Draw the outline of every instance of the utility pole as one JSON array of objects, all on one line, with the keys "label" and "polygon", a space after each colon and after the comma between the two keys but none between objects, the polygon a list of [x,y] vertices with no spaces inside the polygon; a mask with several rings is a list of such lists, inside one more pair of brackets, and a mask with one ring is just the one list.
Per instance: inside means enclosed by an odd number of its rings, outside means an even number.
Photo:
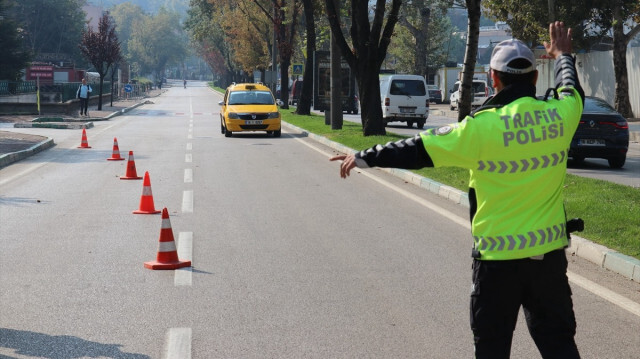
[{"label": "utility pole", "polygon": [[[342,98],[341,94],[342,86],[342,81],[341,56],[339,47],[333,34],[331,34],[330,61],[330,69],[331,73],[330,86],[330,98],[331,102],[330,105],[331,127],[334,130],[342,129],[343,121]],[[340,16],[340,0],[333,0],[336,11],[335,15],[339,22]]]}]

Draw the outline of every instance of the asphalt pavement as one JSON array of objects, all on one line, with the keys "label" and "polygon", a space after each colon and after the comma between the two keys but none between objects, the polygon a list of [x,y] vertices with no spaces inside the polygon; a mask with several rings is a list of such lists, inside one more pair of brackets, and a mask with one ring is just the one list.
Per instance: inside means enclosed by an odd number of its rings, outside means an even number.
[{"label": "asphalt pavement", "polygon": [[[569,249],[570,253],[588,260],[604,268],[622,275],[637,282],[640,282],[640,260],[627,256],[578,236],[572,234],[572,243]],[[57,120],[50,122],[43,122],[29,121],[16,123],[14,127],[80,128],[84,126],[88,128],[92,127],[94,121],[105,121],[124,114],[146,103],[150,103],[153,98],[145,98],[138,101],[118,101],[109,106],[103,106],[103,111],[98,111],[95,107],[89,109],[89,117],[84,118],[80,117],[76,118],[48,116]],[[11,164],[54,146],[54,139],[44,136],[0,130],[0,169]],[[388,172],[403,179],[464,206],[468,206],[468,197],[466,193],[414,174],[409,171],[394,169],[389,169]],[[311,138],[342,152],[353,152],[354,150],[286,123],[284,126],[295,131],[304,133]],[[629,123],[631,141],[640,141],[640,118]],[[161,90],[152,92],[150,97],[161,95]]]}]

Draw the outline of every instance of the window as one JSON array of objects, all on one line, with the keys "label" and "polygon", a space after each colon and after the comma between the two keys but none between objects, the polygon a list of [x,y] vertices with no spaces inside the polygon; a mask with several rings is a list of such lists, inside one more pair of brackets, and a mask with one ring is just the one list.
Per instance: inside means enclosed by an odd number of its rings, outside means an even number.
[{"label": "window", "polygon": [[420,96],[426,96],[426,89],[423,81],[415,80],[393,80],[391,84],[390,91],[390,95],[397,95]]}]

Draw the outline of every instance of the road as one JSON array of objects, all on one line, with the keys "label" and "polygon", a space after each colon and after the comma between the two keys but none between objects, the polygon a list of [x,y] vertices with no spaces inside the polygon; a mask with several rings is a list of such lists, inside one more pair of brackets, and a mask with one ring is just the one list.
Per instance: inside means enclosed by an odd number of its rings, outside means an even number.
[{"label": "road", "polygon": [[[604,180],[624,185],[640,188],[640,143],[636,142],[631,142],[624,167],[621,169],[611,169],[606,160],[600,159],[588,158],[582,163],[574,163],[571,158],[568,162],[568,173],[586,177]],[[431,104],[430,108],[432,112],[425,125],[425,129],[437,127],[457,121],[457,112],[449,110],[446,104],[439,105]],[[387,131],[390,132],[408,136],[412,136],[424,130],[417,129],[415,125],[411,128],[407,128],[405,124],[400,122],[392,122],[387,127]],[[344,120],[358,123],[362,123],[359,115],[354,115],[344,114]]]},{"label": "road", "polygon": [[[473,355],[468,318],[470,278],[470,240],[467,209],[376,170],[358,170],[347,181],[339,178],[337,164],[327,160],[335,152],[296,132],[284,131],[281,139],[258,134],[239,134],[227,139],[219,131],[217,95],[200,83],[189,82],[187,89],[174,87],[151,103],[87,130],[89,149],[79,149],[80,130],[21,129],[55,137],[57,146],[0,170],[0,358],[124,358],[128,359],[211,358],[467,358]],[[584,358],[635,358],[640,351],[640,285],[577,258],[570,258],[570,275],[578,324],[577,342]],[[133,150],[138,174],[149,172],[155,208],[167,207],[180,258],[193,260],[193,268],[174,271],[154,271],[143,268],[143,262],[155,259],[162,223],[160,216],[132,214],[139,206],[143,190],[142,181],[122,181],[128,161],[109,161],[115,136],[122,154]],[[539,357],[521,316],[514,336],[513,358]]]}]

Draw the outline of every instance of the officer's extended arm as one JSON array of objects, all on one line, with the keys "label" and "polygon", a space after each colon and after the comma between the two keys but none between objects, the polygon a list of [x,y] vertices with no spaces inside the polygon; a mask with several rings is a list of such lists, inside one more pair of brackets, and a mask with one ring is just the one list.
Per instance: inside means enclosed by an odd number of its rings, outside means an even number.
[{"label": "officer's extended arm", "polygon": [[355,167],[365,168],[372,167],[389,167],[409,169],[414,169],[434,166],[431,158],[423,146],[421,137],[419,134],[411,138],[405,139],[394,142],[390,142],[385,145],[377,145],[371,148],[349,155],[341,155],[330,158],[331,161],[341,160],[343,161],[340,168],[340,174],[343,179],[350,175],[350,170]]},{"label": "officer's extended arm", "polygon": [[545,49],[549,55],[556,59],[555,64],[555,79],[556,89],[565,87],[566,91],[572,93],[568,88],[574,88],[579,94],[584,105],[584,99],[585,95],[578,78],[575,66],[575,58],[571,56],[572,48],[572,29],[565,29],[563,22],[554,22],[549,25],[550,42],[544,42]]}]

